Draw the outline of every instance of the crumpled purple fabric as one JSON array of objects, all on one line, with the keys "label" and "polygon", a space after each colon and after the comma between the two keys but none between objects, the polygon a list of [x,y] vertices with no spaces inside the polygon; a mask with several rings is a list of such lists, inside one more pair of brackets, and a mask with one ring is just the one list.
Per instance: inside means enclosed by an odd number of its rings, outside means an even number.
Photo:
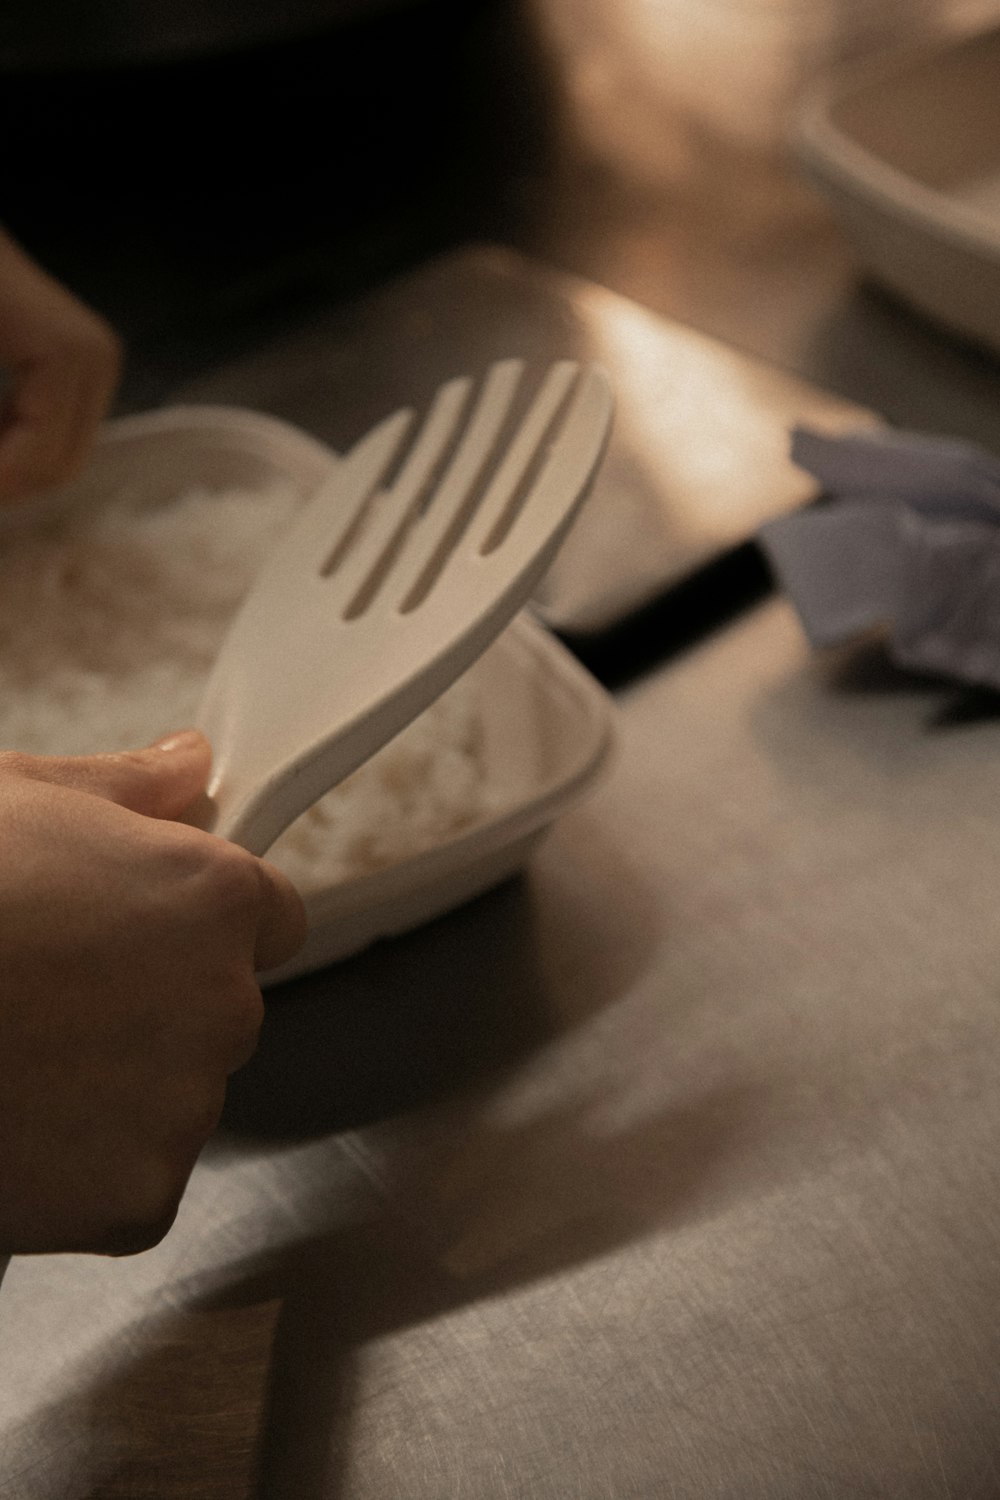
[{"label": "crumpled purple fabric", "polygon": [[794,604],[810,642],[817,647],[840,643],[880,626],[891,658],[903,667],[1000,690],[1000,460],[972,443],[902,431],[872,430],[836,437],[797,427],[792,434],[791,459],[818,480],[822,498],[812,507],[765,524],[757,536],[779,584]]}]

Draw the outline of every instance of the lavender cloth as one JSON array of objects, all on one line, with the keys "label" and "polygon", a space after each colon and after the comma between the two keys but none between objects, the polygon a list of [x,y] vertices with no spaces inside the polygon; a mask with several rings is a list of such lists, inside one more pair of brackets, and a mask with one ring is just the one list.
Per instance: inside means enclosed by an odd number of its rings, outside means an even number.
[{"label": "lavender cloth", "polygon": [[817,647],[842,642],[875,626],[884,626],[889,653],[900,666],[1000,689],[1000,461],[972,444],[904,432],[871,431],[835,438],[797,427],[792,434],[791,459],[818,479],[823,498],[816,506],[766,524],[757,536],[780,584],[794,604],[810,642]]}]

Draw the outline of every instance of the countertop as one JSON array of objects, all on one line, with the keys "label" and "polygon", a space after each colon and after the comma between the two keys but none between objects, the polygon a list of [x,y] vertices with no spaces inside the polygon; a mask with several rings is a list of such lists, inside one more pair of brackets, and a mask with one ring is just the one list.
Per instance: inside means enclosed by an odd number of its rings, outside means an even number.
[{"label": "countertop", "polygon": [[[983,1500],[1000,1490],[998,1403],[1000,939],[994,912],[1000,869],[997,700],[895,672],[875,644],[814,656],[785,600],[770,594],[731,609],[714,579],[698,633],[646,638],[636,670],[618,674],[619,754],[601,788],[559,823],[522,876],[430,926],[272,994],[258,1056],[233,1080],[223,1126],[198,1165],[175,1227],[158,1249],[128,1261],[65,1257],[13,1261],[0,1297],[0,1492],[26,1500],[286,1500],[489,1497],[541,1500],[807,1500],[856,1496]],[[493,205],[423,242],[354,234],[355,261],[276,255],[197,339],[184,337],[215,271],[194,256],[172,259],[173,333],[141,256],[116,299],[138,342],[123,406],[168,399],[292,400],[295,351],[313,351],[301,392],[315,401],[316,337],[426,269],[427,256],[514,255],[571,300],[589,286],[660,321],[650,358],[691,329],[816,396],[905,425],[971,436],[996,448],[1000,367],[866,285],[830,222],[776,153],[689,123],[672,173],[573,134],[571,98],[555,89],[562,138],[497,182]],[[84,246],[74,264],[113,311],[115,278]],[[48,226],[54,260],[69,269],[72,248]],[[549,75],[559,57],[557,26],[543,49]],[[648,116],[648,147],[662,143],[663,116]]]}]

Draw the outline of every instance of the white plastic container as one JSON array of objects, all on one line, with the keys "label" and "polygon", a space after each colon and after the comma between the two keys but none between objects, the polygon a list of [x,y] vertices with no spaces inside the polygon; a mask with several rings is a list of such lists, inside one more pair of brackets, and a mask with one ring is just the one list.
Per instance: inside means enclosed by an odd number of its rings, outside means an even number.
[{"label": "white plastic container", "polygon": [[[317,889],[306,896],[311,929],[306,946],[291,963],[264,977],[267,984],[315,969],[363,948],[379,937],[409,930],[488,889],[516,871],[551,822],[586,790],[605,762],[612,743],[612,701],[573,657],[540,625],[522,613],[472,668],[478,674],[484,778],[495,794],[488,799],[491,812],[454,837],[388,867]],[[335,451],[289,424],[256,412],[226,407],[171,407],[107,423],[81,479],[30,510],[30,517],[51,506],[90,506],[126,487],[149,505],[163,505],[190,488],[231,490],[290,480],[307,496],[339,461]]]}]

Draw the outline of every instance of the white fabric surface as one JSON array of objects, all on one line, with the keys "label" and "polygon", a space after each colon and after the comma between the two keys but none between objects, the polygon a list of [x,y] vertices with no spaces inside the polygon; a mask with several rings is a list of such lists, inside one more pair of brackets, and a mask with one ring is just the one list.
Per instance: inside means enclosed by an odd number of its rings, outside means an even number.
[{"label": "white fabric surface", "polygon": [[898,666],[1000,690],[1000,462],[975,445],[912,433],[863,432],[838,439],[800,428],[792,434],[792,459],[818,479],[825,499],[821,504],[766,524],[759,538],[779,581],[794,604],[810,642],[817,647],[837,644],[876,627],[884,628],[888,652]]}]

